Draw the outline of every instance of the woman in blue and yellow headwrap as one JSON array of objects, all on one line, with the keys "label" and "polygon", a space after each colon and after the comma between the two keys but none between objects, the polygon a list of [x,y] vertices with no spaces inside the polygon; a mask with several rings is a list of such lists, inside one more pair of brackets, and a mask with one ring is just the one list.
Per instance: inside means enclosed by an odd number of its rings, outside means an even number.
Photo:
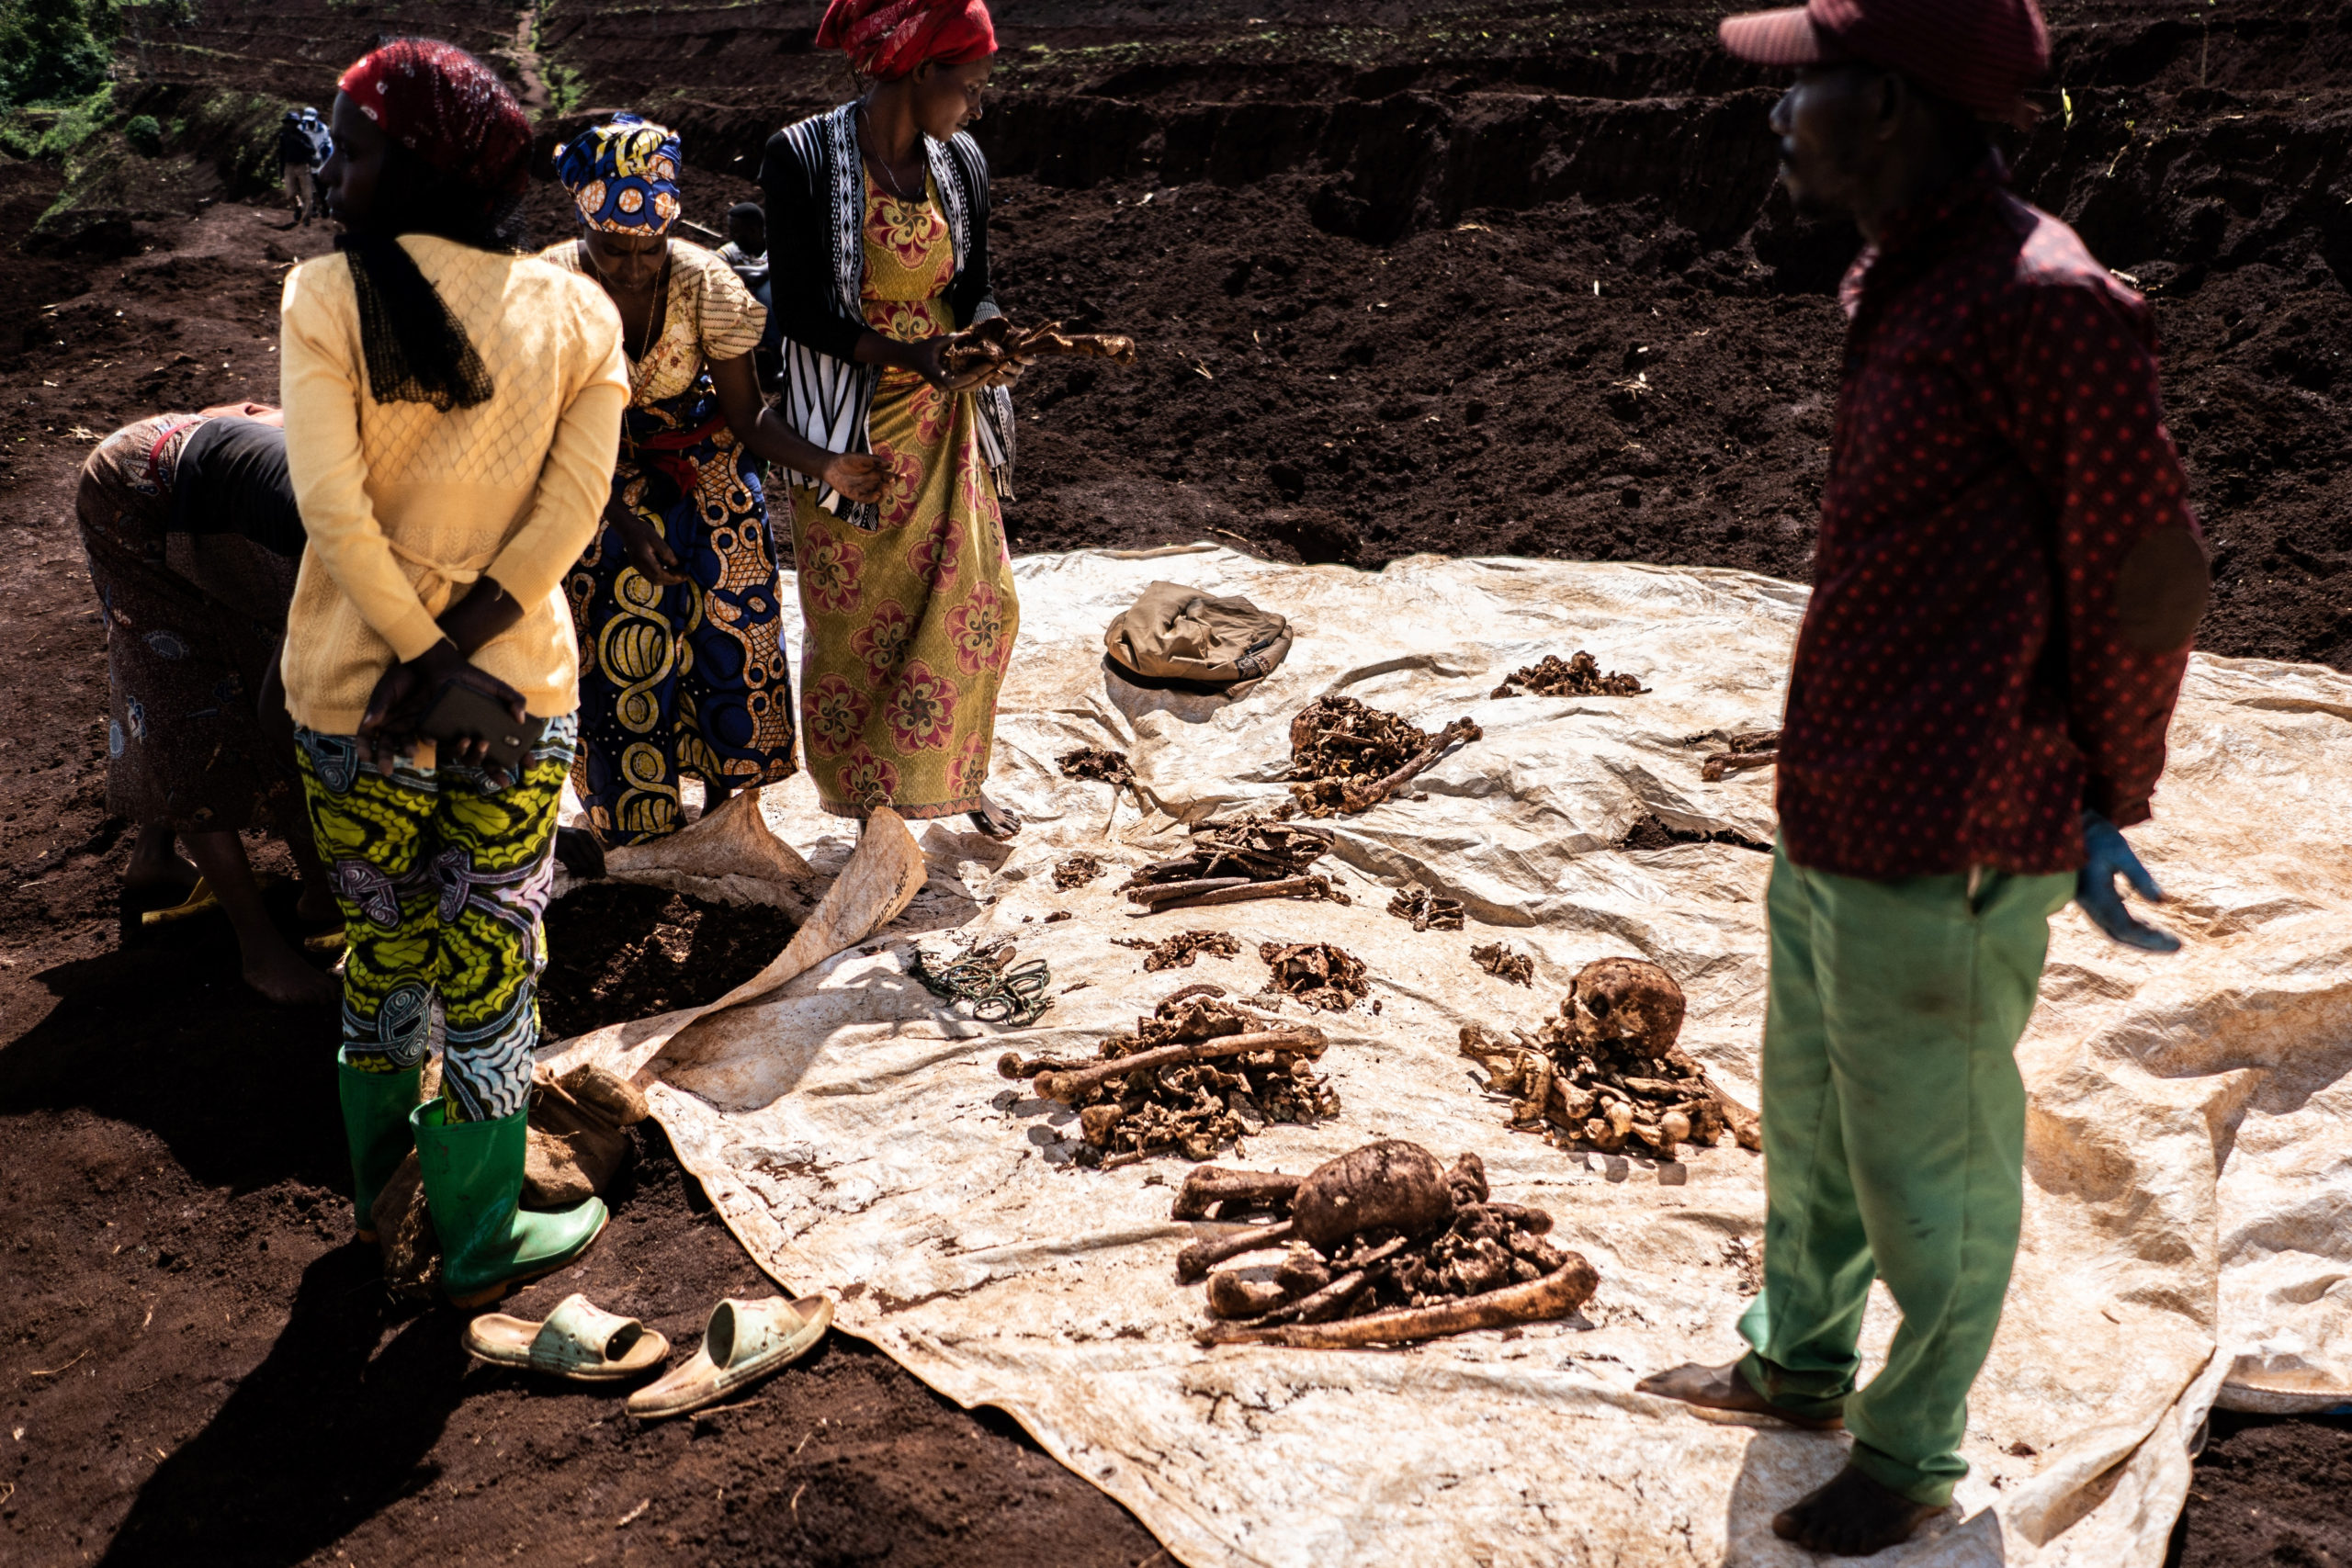
[{"label": "woman in blue and yellow headwrap", "polygon": [[559,153],[559,175],[576,200],[581,233],[545,255],[599,282],[619,312],[632,389],[603,530],[567,580],[581,645],[581,753],[576,777],[591,824],[605,845],[629,844],[679,829],[681,777],[700,776],[711,807],[739,785],[772,783],[794,772],[795,729],[787,664],[779,641],[779,579],[757,465],[763,458],[820,479],[846,494],[879,495],[882,472],[875,457],[827,453],[792,430],[761,400],[752,358],[766,313],[715,254],[668,234],[679,213],[680,141],[670,130],[626,114],[583,132]]}]

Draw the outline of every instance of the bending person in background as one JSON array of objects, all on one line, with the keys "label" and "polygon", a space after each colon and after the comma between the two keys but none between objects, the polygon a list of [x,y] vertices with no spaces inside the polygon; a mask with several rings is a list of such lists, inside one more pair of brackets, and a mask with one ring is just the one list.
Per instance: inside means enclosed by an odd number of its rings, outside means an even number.
[{"label": "bending person in background", "polygon": [[593,829],[605,845],[625,845],[672,833],[684,825],[678,791],[684,776],[700,777],[710,810],[737,787],[787,778],[796,767],[790,671],[780,641],[780,581],[759,470],[761,458],[797,468],[864,501],[881,491],[876,459],[831,454],[803,439],[761,400],[751,357],[767,314],[715,254],[668,234],[679,213],[680,141],[668,130],[628,114],[582,133],[559,154],[559,175],[576,198],[581,235],[544,252],[545,260],[594,281],[619,311],[631,393],[599,535],[567,577],[581,664],[581,754],[576,779]]},{"label": "bending person in background", "polygon": [[988,176],[982,153],[961,128],[977,118],[995,39],[981,0],[834,0],[817,33],[819,46],[842,48],[871,86],[861,99],[786,129],[769,141],[761,176],[770,227],[773,295],[786,345],[786,413],[800,433],[820,445],[862,446],[882,460],[888,474],[878,506],[823,486],[794,489],[794,537],[805,628],[801,704],[808,758],[826,809],[859,818],[884,803],[910,819],[966,814],[989,837],[1011,838],[1021,822],[982,793],[989,770],[996,705],[1017,630],[1018,608],[999,502],[1013,453],[1011,399],[1003,385],[947,376],[942,353],[955,332],[997,313],[988,266]]},{"label": "bending person in background", "polygon": [[[154,890],[188,894],[199,877],[237,933],[245,983],[279,1005],[331,1005],[340,993],[336,980],[308,963],[267,915],[240,832],[269,825],[281,831],[301,875],[300,914],[324,923],[336,907],[307,829],[276,663],[304,536],[288,482],[278,412],[253,403],[141,420],[105,439],[83,467],[75,512],[107,635],[110,692],[107,807],[138,829],[126,884],[128,911]],[[195,864],[174,854],[175,838]]]},{"label": "bending person in background", "polygon": [[[332,115],[336,149],[321,178],[328,210],[345,228],[338,254],[303,263],[288,276],[281,312],[288,458],[309,540],[290,615],[283,671],[315,837],[331,862],[348,924],[340,1079],[363,1236],[376,1194],[414,1140],[450,1297],[469,1305],[570,1261],[602,1230],[605,1210],[595,1198],[554,1213],[519,1211],[543,936],[559,799],[575,746],[576,649],[560,581],[593,536],[606,494],[628,385],[612,305],[580,278],[520,253],[515,225],[533,133],[526,117],[490,69],[452,45],[406,39],[378,49],[344,73]],[[432,1043],[444,1045],[441,1094],[419,1106],[419,1065]],[[503,735],[519,753],[509,766],[487,763]]]}]

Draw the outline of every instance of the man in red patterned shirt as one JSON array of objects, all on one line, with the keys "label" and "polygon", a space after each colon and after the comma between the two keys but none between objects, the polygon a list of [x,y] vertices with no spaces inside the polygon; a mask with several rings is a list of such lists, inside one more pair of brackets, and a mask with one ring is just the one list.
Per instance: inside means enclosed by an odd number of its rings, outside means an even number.
[{"label": "man in red patterned shirt", "polygon": [[[1804,7],[1728,18],[1721,33],[1735,54],[1800,72],[1772,117],[1786,186],[1803,209],[1853,216],[1868,243],[1842,289],[1849,324],[1810,604],[1795,649],[1779,761],[1780,837],[1767,905],[1771,964],[1761,1077],[1768,1201],[1764,1289],[1740,1323],[1752,1353],[1725,1368],[1682,1367],[1644,1381],[1647,1393],[1853,1434],[1847,1469],[1773,1519],[1775,1533],[1817,1551],[1865,1555],[1902,1540],[1951,1501],[1971,1386],[1996,1328],[2019,1235],[2025,1095],[2013,1052],[2035,1001],[2052,917],[2072,897],[2115,940],[2160,953],[2179,943],[2125,911],[2115,878],[2161,897],[2118,829],[2145,820],[2207,580],[2204,551],[2160,408],[2152,314],[2059,220],[2012,197],[1984,122],[2015,118],[2047,62],[2047,32],[2032,0],[1813,0]],[[1903,1316],[1883,1371],[1857,1391],[1857,1339],[1872,1276],[1885,1280]]]}]

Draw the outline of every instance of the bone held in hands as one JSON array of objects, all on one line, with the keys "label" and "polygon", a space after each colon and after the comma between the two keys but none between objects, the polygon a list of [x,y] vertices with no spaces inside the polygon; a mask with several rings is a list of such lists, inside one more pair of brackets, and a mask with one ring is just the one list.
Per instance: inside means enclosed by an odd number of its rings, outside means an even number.
[{"label": "bone held in hands", "polygon": [[1329,1323],[1289,1323],[1277,1325],[1224,1321],[1211,1323],[1195,1335],[1200,1344],[1264,1344],[1302,1348],[1340,1348],[1414,1342],[1454,1334],[1564,1317],[1580,1308],[1597,1290],[1598,1273],[1581,1255],[1570,1252],[1561,1268],[1538,1280],[1429,1306],[1399,1309]]},{"label": "bone held in hands", "polygon": [[1032,1087],[1040,1097],[1070,1104],[1099,1085],[1112,1079],[1190,1063],[1266,1051],[1318,1057],[1329,1043],[1320,1031],[1296,1028],[1231,1035],[1196,1043],[1159,1047],[1069,1071],[1051,1071],[1039,1075]]},{"label": "bone held in hands", "polygon": [[1031,328],[1015,328],[1001,315],[978,323],[955,336],[944,352],[943,363],[951,377],[993,368],[1005,364],[1024,364],[1046,356],[1102,357],[1124,367],[1134,363],[1136,351],[1134,338],[1124,334],[1064,333],[1059,320]]}]

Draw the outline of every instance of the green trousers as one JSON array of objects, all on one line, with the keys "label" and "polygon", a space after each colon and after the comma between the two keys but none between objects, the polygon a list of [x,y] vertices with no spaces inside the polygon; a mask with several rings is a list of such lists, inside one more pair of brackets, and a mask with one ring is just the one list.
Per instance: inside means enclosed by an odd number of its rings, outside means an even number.
[{"label": "green trousers", "polygon": [[[2074,876],[1954,875],[1871,881],[1809,871],[1776,851],[1769,894],[1770,980],[1760,1090],[1768,1200],[1764,1288],[1739,1325],[1752,1349],[1740,1370],[1758,1393],[1803,1416],[1841,1414],[1853,1438],[1852,1466],[1913,1501],[1940,1507],[1967,1467],[1956,1451],[1965,1428],[1967,1393],[1990,1348],[2020,1235],[2025,1095],[2013,1052],[2033,1007],[2047,950],[2049,918],[2074,895]],[[1903,1317],[1884,1369],[1857,1393],[1858,1339],[1872,1276],[1884,1279]]]}]

